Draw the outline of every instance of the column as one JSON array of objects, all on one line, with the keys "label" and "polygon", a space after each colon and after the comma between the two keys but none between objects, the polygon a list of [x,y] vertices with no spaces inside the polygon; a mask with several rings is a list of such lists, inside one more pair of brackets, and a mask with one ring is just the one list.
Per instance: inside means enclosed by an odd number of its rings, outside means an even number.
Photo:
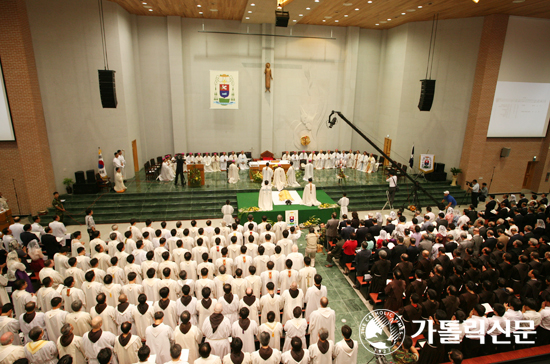
[{"label": "column", "polygon": [[[260,123],[261,127],[260,136],[260,149],[259,153],[268,150],[275,153],[273,149],[274,145],[273,141],[275,132],[274,127],[274,117],[273,92],[265,92],[265,77],[261,77],[262,82],[261,89],[263,93],[261,97],[261,118]],[[266,63],[270,63],[272,69],[274,67],[274,49],[275,37],[269,36],[262,36],[262,69],[264,69]],[[262,34],[274,34],[275,28],[275,24],[262,24]],[[272,89],[276,86],[272,83]]]},{"label": "column", "polygon": [[[359,47],[359,33],[360,29],[357,27],[348,27],[346,34],[346,42],[344,71],[342,99],[341,103],[342,107],[341,111],[348,120],[354,121],[355,100],[357,76],[357,67]],[[339,126],[339,149],[345,149],[349,150],[351,147],[352,136],[353,130],[346,124],[340,121]]]}]

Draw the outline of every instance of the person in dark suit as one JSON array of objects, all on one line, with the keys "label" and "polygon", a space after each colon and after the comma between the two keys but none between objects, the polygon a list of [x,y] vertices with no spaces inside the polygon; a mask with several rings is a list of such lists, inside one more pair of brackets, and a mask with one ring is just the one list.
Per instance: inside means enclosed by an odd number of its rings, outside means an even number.
[{"label": "person in dark suit", "polygon": [[528,257],[524,255],[519,256],[519,263],[513,266],[511,271],[510,280],[515,293],[518,294],[521,292],[522,288],[528,277],[530,267],[527,263],[528,261]]},{"label": "person in dark suit", "polygon": [[536,226],[537,218],[537,217],[535,214],[535,210],[533,207],[529,207],[528,210],[527,214],[524,217],[523,222],[524,226],[529,226],[532,228]]},{"label": "person in dark suit", "polygon": [[510,229],[510,231],[512,235],[508,241],[507,244],[506,251],[510,251],[513,247],[514,242],[517,240],[523,242],[523,238],[521,234],[518,233],[518,228],[514,226],[513,225]]},{"label": "person in dark suit", "polygon": [[467,282],[465,286],[466,290],[467,291],[459,296],[460,302],[460,308],[465,312],[470,312],[477,303],[478,303],[479,299],[478,295],[475,292],[475,286],[473,282]]},{"label": "person in dark suit", "polygon": [[455,313],[459,307],[460,301],[457,296],[457,289],[454,285],[449,285],[446,290],[447,296],[441,301],[442,305],[441,309],[445,310],[447,314],[447,319],[450,320]]},{"label": "person in dark suit", "polygon": [[346,227],[347,226],[346,224],[347,218],[347,214],[343,214],[342,217],[343,221],[340,222],[338,228],[338,233],[341,234],[342,229]]},{"label": "person in dark suit", "polygon": [[441,296],[445,290],[445,283],[444,270],[442,266],[436,266],[427,281],[428,289],[433,289],[436,293],[436,300],[440,300]]},{"label": "person in dark suit", "polygon": [[351,225],[351,221],[350,220],[346,220],[345,223],[346,223],[346,227],[341,230],[341,233],[342,239],[347,240],[349,240],[351,236],[352,233],[355,233],[355,227],[354,229]]},{"label": "person in dark suit", "polygon": [[25,247],[33,240],[40,241],[40,240],[36,235],[31,232],[32,228],[31,224],[25,224],[23,228],[24,231],[20,234],[20,239],[23,244]]},{"label": "person in dark suit", "polygon": [[538,280],[539,271],[534,270],[530,270],[528,273],[528,281],[524,284],[520,295],[523,302],[527,299],[533,299],[538,302],[540,300],[539,296],[541,291],[541,284]]},{"label": "person in dark suit", "polygon": [[502,278],[499,278],[497,282],[498,288],[493,291],[496,295],[497,299],[500,304],[504,304],[507,303],[513,292],[511,288],[506,287],[506,279]]},{"label": "person in dark suit", "polygon": [[356,233],[358,244],[360,244],[364,241],[366,240],[366,236],[369,232],[369,228],[367,226],[366,228],[366,223],[363,219],[360,224],[360,226],[357,230]]},{"label": "person in dark suit", "polygon": [[401,255],[400,259],[401,261],[395,266],[394,271],[398,270],[402,273],[404,281],[408,284],[410,283],[410,279],[414,268],[412,263],[408,260],[408,254],[405,253]]},{"label": "person in dark suit", "polygon": [[445,277],[448,277],[452,272],[450,258],[444,253],[446,252],[444,247],[439,247],[438,250],[438,254],[437,258],[433,261],[434,266],[440,265],[443,267],[444,273],[443,273]]},{"label": "person in dark suit", "polygon": [[381,226],[377,224],[377,220],[375,217],[373,220],[372,218],[373,227],[372,225],[369,229],[369,234],[370,232],[373,237],[376,237],[380,235],[380,230],[381,232],[382,228]]},{"label": "person in dark suit", "polygon": [[416,333],[419,329],[420,323],[412,321],[420,321],[422,316],[422,306],[420,306],[421,300],[419,294],[413,293],[409,299],[410,304],[407,305],[398,311],[401,316],[404,322],[405,328],[405,333]]},{"label": "person in dark suit", "polygon": [[481,249],[488,247],[492,252],[496,246],[497,240],[494,236],[494,232],[492,230],[488,230],[487,233],[487,238],[481,245]]},{"label": "person in dark suit", "polygon": [[497,204],[495,199],[495,195],[494,194],[490,194],[489,196],[489,200],[486,205],[485,207],[485,211],[484,215],[487,220],[492,221],[496,220],[496,214],[492,213],[491,211],[496,209]]},{"label": "person in dark suit", "polygon": [[415,238],[411,238],[409,247],[407,249],[407,254],[409,257],[409,261],[414,264],[415,263],[416,263],[418,256],[420,253],[420,252],[419,248],[415,245],[416,243]]},{"label": "person in dark suit", "polygon": [[375,262],[371,270],[372,279],[371,288],[371,293],[378,293],[383,291],[386,284],[386,280],[388,279],[388,275],[390,271],[390,263],[387,259],[386,261],[387,255],[386,251],[382,250],[378,253],[379,260]]},{"label": "person in dark suit", "polygon": [[500,275],[500,277],[504,278],[506,282],[508,282],[510,278],[512,271],[513,267],[512,262],[512,255],[509,253],[505,253],[503,256],[504,261],[500,264],[499,263],[498,268]]},{"label": "person in dark suit", "polygon": [[178,177],[182,178],[181,179],[181,182],[182,186],[185,186],[184,168],[186,168],[185,161],[182,154],[177,154],[176,159],[176,167],[175,184],[177,187]]},{"label": "person in dark suit", "polygon": [[410,283],[407,287],[406,292],[406,298],[409,299],[411,298],[412,294],[416,293],[420,298],[420,302],[422,301],[427,287],[427,283],[422,279],[424,275],[424,272],[420,270],[416,270],[415,275],[415,280]]},{"label": "person in dark suit", "polygon": [[418,261],[415,268],[423,271],[427,274],[432,271],[432,264],[429,260],[430,252],[426,251],[428,250],[423,250],[421,254],[421,258]]},{"label": "person in dark suit", "polygon": [[[356,254],[355,259],[356,272],[356,276],[363,276],[368,273],[369,268],[370,260],[372,253],[368,248],[368,243],[364,241],[361,245],[361,250]],[[356,285],[355,288],[360,289]]]},{"label": "person in dark suit", "polygon": [[406,253],[407,249],[404,244],[404,240],[402,236],[398,236],[397,239],[397,243],[391,251],[391,269],[393,269],[401,260],[401,258],[402,254]]},{"label": "person in dark suit", "polygon": [[[327,244],[328,244],[328,241],[336,240],[338,234],[339,220],[337,219],[337,215],[334,211],[331,215],[331,219],[328,220],[326,224],[326,232],[327,240],[326,238]],[[328,245],[327,246],[324,247],[328,249]]]},{"label": "person in dark suit", "polygon": [[472,222],[476,220],[478,218],[478,214],[473,205],[470,205],[467,211],[466,210],[466,214]]},{"label": "person in dark suit", "polygon": [[51,234],[51,229],[49,226],[45,228],[45,233],[41,238],[42,243],[46,252],[47,252],[48,258],[53,259],[54,254],[60,251],[61,247],[60,243],[57,240],[55,236]]}]

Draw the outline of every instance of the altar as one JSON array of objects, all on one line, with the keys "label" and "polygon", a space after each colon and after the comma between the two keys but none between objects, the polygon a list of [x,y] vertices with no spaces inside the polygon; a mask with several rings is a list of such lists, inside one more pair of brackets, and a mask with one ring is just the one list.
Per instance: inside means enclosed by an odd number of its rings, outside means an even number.
[{"label": "altar", "polygon": [[275,170],[279,166],[284,169],[285,173],[285,175],[290,166],[290,161],[286,160],[270,160],[268,161],[263,160],[259,161],[249,162],[249,174],[250,180],[253,180],[253,176],[256,172],[260,172],[260,174],[262,170],[266,165],[267,163],[271,164],[268,166],[273,170]]}]

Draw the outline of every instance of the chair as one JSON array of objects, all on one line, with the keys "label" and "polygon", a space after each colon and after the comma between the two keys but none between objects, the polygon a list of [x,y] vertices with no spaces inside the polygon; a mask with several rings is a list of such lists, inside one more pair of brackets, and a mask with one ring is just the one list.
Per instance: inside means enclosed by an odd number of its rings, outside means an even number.
[{"label": "chair", "polygon": [[262,160],[274,160],[274,154],[272,152],[268,151],[265,151],[260,155]]},{"label": "chair", "polygon": [[150,166],[155,166],[156,164],[154,158],[150,159]]},{"label": "chair", "polygon": [[162,156],[158,156],[157,159],[157,163],[155,164],[159,165],[162,165],[163,161],[163,160]]},{"label": "chair", "polygon": [[157,170],[156,166],[152,167],[151,166],[149,162],[146,162],[144,166],[144,168],[146,176],[146,180],[155,179],[156,179],[156,176]]},{"label": "chair", "polygon": [[107,176],[104,180],[99,173],[96,173],[95,177],[96,179],[96,184],[99,190],[101,190],[104,188],[105,188],[109,189],[111,184],[110,181],[110,177]]}]

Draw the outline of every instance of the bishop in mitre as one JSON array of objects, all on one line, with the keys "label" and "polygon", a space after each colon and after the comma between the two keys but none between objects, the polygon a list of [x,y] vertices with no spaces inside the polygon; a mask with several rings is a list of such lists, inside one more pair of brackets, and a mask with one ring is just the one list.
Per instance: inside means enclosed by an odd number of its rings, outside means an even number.
[{"label": "bishop in mitre", "polygon": [[274,173],[273,182],[273,184],[277,189],[279,191],[283,190],[286,186],[287,185],[287,181],[285,173],[283,168],[281,167],[277,167]]}]

